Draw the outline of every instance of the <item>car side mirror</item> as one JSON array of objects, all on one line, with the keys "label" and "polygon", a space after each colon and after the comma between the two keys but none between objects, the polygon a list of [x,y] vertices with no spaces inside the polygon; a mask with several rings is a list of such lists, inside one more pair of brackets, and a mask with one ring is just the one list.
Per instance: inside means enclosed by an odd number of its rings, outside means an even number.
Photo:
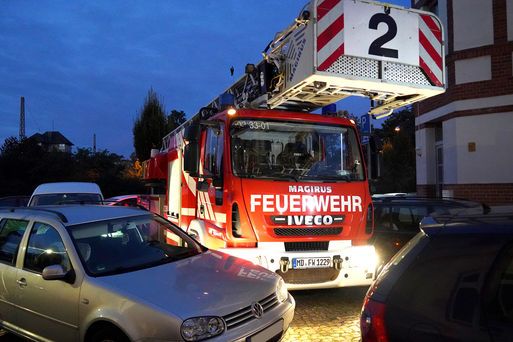
[{"label": "car side mirror", "polygon": [[67,274],[63,269],[61,265],[52,265],[44,268],[42,272],[42,278],[46,280],[57,280],[66,278]]}]

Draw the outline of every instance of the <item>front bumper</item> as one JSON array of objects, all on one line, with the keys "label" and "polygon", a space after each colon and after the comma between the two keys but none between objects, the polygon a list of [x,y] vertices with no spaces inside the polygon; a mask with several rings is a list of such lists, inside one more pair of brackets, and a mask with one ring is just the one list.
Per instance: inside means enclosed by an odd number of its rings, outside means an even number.
[{"label": "front bumper", "polygon": [[[332,241],[329,250],[317,251],[286,251],[281,242],[261,243],[258,248],[224,248],[219,251],[245,259],[279,274],[284,280],[288,290],[314,289],[356,286],[369,286],[375,277],[377,262],[377,257],[373,246],[348,246]],[[332,260],[330,266],[317,267],[313,265],[303,268],[299,264],[298,259],[303,260],[303,265],[317,261],[324,261],[328,259]]]}]

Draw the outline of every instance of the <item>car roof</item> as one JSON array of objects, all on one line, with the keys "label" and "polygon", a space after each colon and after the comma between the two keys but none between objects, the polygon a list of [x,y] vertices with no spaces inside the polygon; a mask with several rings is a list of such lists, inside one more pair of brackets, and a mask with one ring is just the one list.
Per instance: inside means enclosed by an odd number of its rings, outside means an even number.
[{"label": "car roof", "polygon": [[63,225],[68,226],[85,223],[131,216],[137,216],[151,213],[147,211],[131,207],[116,206],[98,205],[57,205],[53,206],[21,207],[0,209],[0,217],[3,210],[6,211],[28,215],[39,215],[43,217],[56,219],[61,221]]},{"label": "car roof", "polygon": [[65,193],[90,193],[101,194],[101,191],[98,185],[94,183],[82,182],[57,182],[55,183],[45,183],[38,186],[34,191],[32,195],[44,194]]},{"label": "car roof", "polygon": [[397,192],[399,193],[391,193],[377,194],[373,194],[372,197],[374,199],[388,198],[392,197],[407,196],[413,196],[407,193]]},{"label": "car roof", "polygon": [[427,203],[436,204],[443,204],[454,205],[464,207],[474,207],[479,206],[480,208],[483,204],[464,199],[455,198],[449,197],[444,197],[440,198],[436,197],[426,197],[411,195],[398,195],[388,196],[382,195],[384,196],[372,197],[373,203],[380,204],[388,203],[409,204]]},{"label": "car roof", "polygon": [[513,206],[498,206],[490,207],[485,206],[479,207],[451,209],[447,211],[432,214],[432,216],[423,219],[420,225],[420,229],[426,234],[431,236],[438,235],[469,234],[513,234]]}]

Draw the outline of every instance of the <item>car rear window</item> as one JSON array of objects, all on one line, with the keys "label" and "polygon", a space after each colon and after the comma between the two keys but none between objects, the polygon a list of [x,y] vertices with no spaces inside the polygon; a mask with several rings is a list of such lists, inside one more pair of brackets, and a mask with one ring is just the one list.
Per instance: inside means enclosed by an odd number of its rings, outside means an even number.
[{"label": "car rear window", "polygon": [[423,206],[405,205],[403,206],[397,205],[391,206],[380,206],[376,211],[375,231],[414,232],[418,232],[419,223],[424,217],[428,215],[428,211],[427,206]]},{"label": "car rear window", "polygon": [[[478,321],[479,303],[479,294],[485,278],[503,243],[502,237],[495,235],[479,234],[465,235],[461,234],[447,235],[436,235],[428,236],[429,242],[410,262],[407,269],[396,283],[389,299],[397,308],[409,308],[417,312],[422,312],[428,317],[444,317],[457,324],[473,324]],[[390,263],[400,265],[402,257],[407,252],[406,247]],[[430,305],[435,302],[447,303],[447,306]]]},{"label": "car rear window", "polygon": [[102,200],[101,196],[97,194],[87,193],[64,193],[62,194],[53,194],[37,195],[32,198],[30,205],[33,206],[49,205],[72,204],[101,204]]},{"label": "car rear window", "polygon": [[407,243],[384,267],[379,274],[372,287],[369,288],[368,295],[372,293],[375,299],[384,301],[393,287],[396,281],[400,278],[411,263],[411,260],[415,258],[428,243],[429,239],[424,233],[420,232]]}]

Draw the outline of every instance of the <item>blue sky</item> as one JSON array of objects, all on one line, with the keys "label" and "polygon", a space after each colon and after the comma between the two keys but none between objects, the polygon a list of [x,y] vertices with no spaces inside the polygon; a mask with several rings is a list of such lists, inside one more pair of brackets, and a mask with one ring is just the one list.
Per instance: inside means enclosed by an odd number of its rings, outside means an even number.
[{"label": "blue sky", "polygon": [[[26,135],[54,130],[59,131],[77,147],[92,148],[95,133],[97,150],[106,150],[129,157],[133,150],[132,126],[151,86],[157,94],[168,112],[173,109],[182,110],[190,117],[241,76],[247,63],[258,63],[261,59],[261,52],[276,33],[290,24],[307,1],[289,0],[190,0],[186,1],[170,0],[137,1],[133,0],[85,1],[53,0],[49,1],[1,0],[0,8],[0,144],[9,136],[19,136],[20,96],[25,97]],[[369,100],[343,100],[339,107],[359,116],[369,109]],[[392,0],[387,3],[409,7],[410,0]],[[230,66],[235,68],[234,76],[230,76]]]}]

